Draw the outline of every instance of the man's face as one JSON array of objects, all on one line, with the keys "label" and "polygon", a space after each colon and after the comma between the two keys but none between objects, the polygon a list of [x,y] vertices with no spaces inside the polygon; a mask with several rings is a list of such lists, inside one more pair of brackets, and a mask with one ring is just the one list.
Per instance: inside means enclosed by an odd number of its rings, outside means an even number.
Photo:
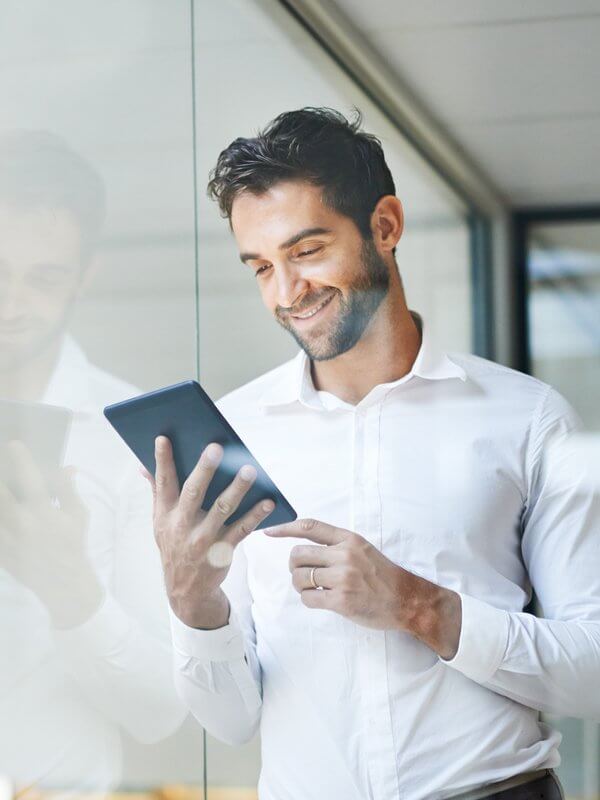
[{"label": "man's face", "polygon": [[17,369],[42,350],[63,331],[81,279],[80,236],[76,222],[68,211],[60,209],[22,210],[0,203],[0,369]]},{"label": "man's face", "polygon": [[281,325],[292,334],[299,345],[312,360],[330,360],[349,350],[359,341],[388,291],[390,277],[388,267],[371,241],[364,240],[354,221],[324,206],[320,188],[305,182],[280,182],[259,196],[244,191],[234,201],[231,220],[242,261],[252,269],[259,286],[264,302]]}]

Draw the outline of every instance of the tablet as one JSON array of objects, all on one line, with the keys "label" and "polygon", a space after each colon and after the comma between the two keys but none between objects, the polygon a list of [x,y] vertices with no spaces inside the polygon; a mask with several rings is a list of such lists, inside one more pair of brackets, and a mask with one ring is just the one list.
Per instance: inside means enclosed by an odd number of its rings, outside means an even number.
[{"label": "tablet", "polygon": [[[70,409],[38,402],[16,401],[0,398],[0,454],[5,445],[12,440],[20,441],[26,446],[36,466],[46,481],[50,492],[54,491],[52,484],[56,471],[63,466],[66,444],[69,433],[73,415]],[[14,468],[2,453],[0,457],[0,481],[9,488],[14,495],[19,498],[24,494],[19,476],[14,474]]]},{"label": "tablet", "polygon": [[275,504],[273,511],[258,525],[256,529],[289,522],[298,518],[295,511],[200,385],[195,380],[189,380],[107,406],[104,410],[105,417],[150,473],[155,474],[155,438],[161,434],[170,438],[180,488],[195,466],[203,450],[211,442],[220,443],[224,451],[222,460],[207,491],[201,507],[206,511],[211,507],[220,493],[227,487],[244,464],[252,464],[258,473],[255,481],[234,513],[227,519],[227,523],[235,522],[261,500],[272,499]]}]

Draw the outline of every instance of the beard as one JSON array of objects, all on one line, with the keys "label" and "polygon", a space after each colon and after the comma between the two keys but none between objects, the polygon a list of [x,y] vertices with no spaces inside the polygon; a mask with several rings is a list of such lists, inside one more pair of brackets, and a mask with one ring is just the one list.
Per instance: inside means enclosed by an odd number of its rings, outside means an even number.
[{"label": "beard", "polygon": [[[280,325],[289,332],[311,360],[322,361],[333,359],[351,349],[360,339],[389,290],[390,277],[388,267],[377,251],[371,240],[363,240],[361,251],[361,273],[348,290],[348,296],[344,297],[339,290],[335,289],[333,301],[338,300],[339,310],[336,317],[325,332],[315,335],[309,334],[305,336],[295,328],[289,316],[282,317],[276,309],[275,316]],[[320,297],[314,297],[314,304],[331,295],[329,290]]]}]

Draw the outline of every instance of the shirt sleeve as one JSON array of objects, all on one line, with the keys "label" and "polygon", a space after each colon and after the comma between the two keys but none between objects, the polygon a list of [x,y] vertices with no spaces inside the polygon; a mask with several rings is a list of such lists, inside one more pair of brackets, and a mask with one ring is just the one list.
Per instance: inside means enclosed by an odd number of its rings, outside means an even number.
[{"label": "shirt sleeve", "polygon": [[94,615],[82,624],[72,628],[53,631],[54,642],[62,663],[91,704],[106,718],[123,727],[137,740],[144,743],[158,742],[171,734],[182,724],[187,712],[178,695],[173,680],[168,605],[158,550],[152,536],[151,502],[142,478],[132,469],[126,473],[118,495],[115,513],[115,540],[109,574],[104,577],[105,599]]},{"label": "shirt sleeve", "polygon": [[230,745],[239,745],[249,741],[258,729],[262,705],[261,672],[256,650],[256,637],[251,611],[251,598],[246,577],[247,565],[242,542],[236,547],[231,567],[222,587],[229,600],[230,612],[228,623],[223,627],[212,630],[195,629],[185,625],[171,610],[171,625],[174,657],[175,683],[180,696],[193,715],[213,736]]},{"label": "shirt sleeve", "polygon": [[600,720],[600,495],[598,476],[594,474],[594,437],[582,433],[580,420],[563,397],[550,387],[546,392],[533,425],[527,456],[528,493],[522,517],[522,555],[541,610],[539,617],[520,611],[499,609],[479,599],[461,593],[462,623],[458,649],[454,657],[443,662],[484,686],[525,705],[548,713]]}]

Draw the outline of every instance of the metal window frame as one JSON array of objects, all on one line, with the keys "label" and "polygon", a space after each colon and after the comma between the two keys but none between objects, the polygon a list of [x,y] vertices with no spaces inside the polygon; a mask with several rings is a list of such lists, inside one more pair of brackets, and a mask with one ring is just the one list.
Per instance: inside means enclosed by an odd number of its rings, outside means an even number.
[{"label": "metal window frame", "polygon": [[531,341],[529,319],[529,292],[527,254],[530,230],[533,225],[543,223],[600,222],[600,204],[582,204],[548,207],[531,207],[518,209],[513,212],[511,221],[513,250],[512,264],[513,270],[513,284],[515,288],[515,322],[517,347],[515,368],[532,375]]}]

